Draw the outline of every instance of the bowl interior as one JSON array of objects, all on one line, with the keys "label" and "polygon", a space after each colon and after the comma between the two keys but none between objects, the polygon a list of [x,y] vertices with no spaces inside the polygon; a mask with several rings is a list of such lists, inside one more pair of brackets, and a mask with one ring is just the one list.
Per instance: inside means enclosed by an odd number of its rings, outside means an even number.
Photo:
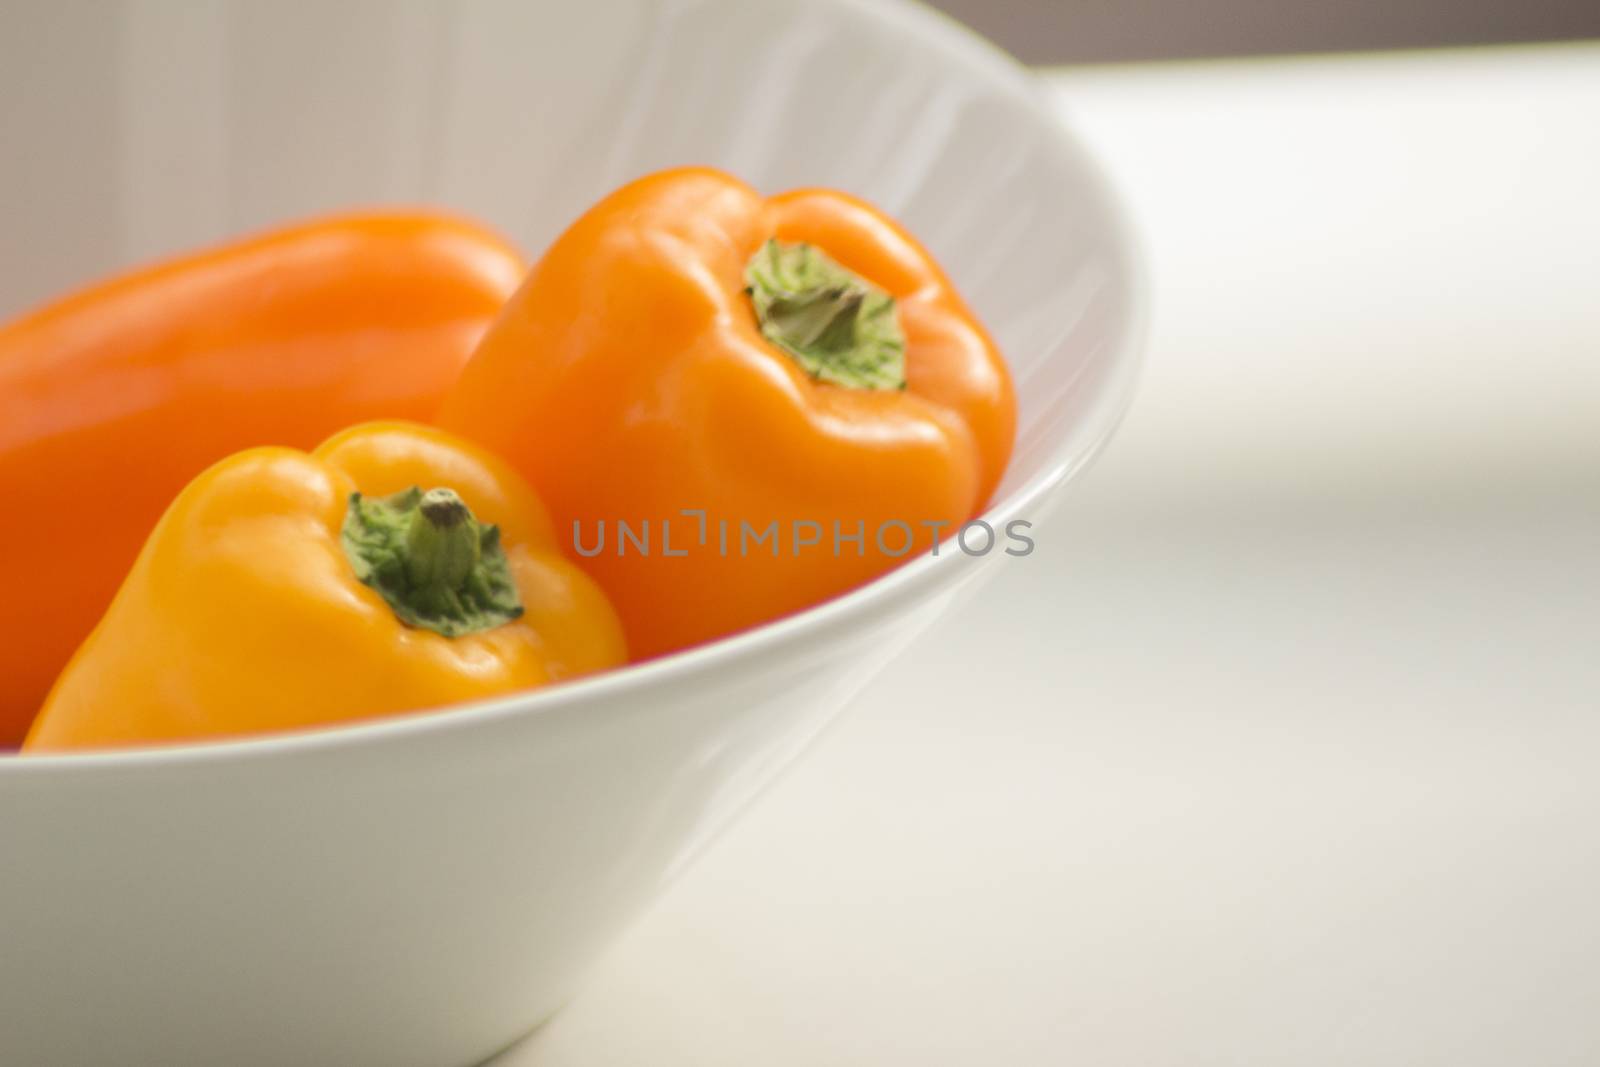
[{"label": "bowl interior", "polygon": [[[0,212],[0,316],[114,270],[297,217],[373,204],[432,204],[474,215],[504,230],[533,256],[603,192],[650,170],[681,164],[719,165],[769,192],[813,184],[841,187],[889,209],[930,247],[997,338],[1017,377],[1020,412],[1017,449],[990,516],[1035,518],[1049,490],[1091,457],[1113,428],[1131,391],[1143,320],[1143,282],[1119,209],[1098,173],[1012,61],[956,24],[910,2],[841,0],[609,0],[578,5],[501,0],[432,4],[262,5],[236,0],[198,6],[125,1],[90,9],[26,0],[0,9],[0,116],[12,153],[0,176],[0,196],[27,209]],[[958,571],[962,556],[920,560],[848,598],[754,632],[767,644],[897,586],[906,604],[933,588],[924,575]],[[586,702],[652,688],[663,674],[657,663],[573,686]],[[580,698],[563,687],[514,699],[544,707]],[[745,636],[711,646],[722,659],[749,646]],[[390,719],[315,737],[385,728]],[[251,740],[202,748],[258,748]]]}]

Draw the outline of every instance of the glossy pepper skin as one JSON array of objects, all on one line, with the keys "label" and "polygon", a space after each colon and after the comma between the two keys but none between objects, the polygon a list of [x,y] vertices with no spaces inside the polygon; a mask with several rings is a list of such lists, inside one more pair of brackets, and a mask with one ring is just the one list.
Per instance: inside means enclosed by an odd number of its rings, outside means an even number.
[{"label": "glossy pepper skin", "polygon": [[102,282],[0,328],[0,493],[21,520],[0,524],[0,580],[14,606],[0,642],[0,747],[17,744],[55,676],[103,612],[154,523],[179,489],[210,464],[242,448],[272,444],[306,449],[343,427],[374,418],[430,419],[481,334],[525,273],[519,254],[491,232],[454,218],[406,213],[336,217],[283,229]]},{"label": "glossy pepper skin", "polygon": [[[23,754],[238,735],[333,723],[445,705],[524,689],[621,664],[626,659],[620,626],[603,592],[558,551],[546,511],[531,489],[502,460],[439,430],[407,423],[365,424],[338,434],[309,454],[272,446],[241,452],[209,468],[183,490],[160,520],[106,614],[58,679],[27,738]],[[359,580],[341,539],[353,492],[375,499],[412,488],[453,490],[479,523],[498,525],[498,542],[523,610],[519,618],[454,638],[402,622],[383,595]]]},{"label": "glossy pepper skin", "polygon": [[[479,440],[512,462],[545,496],[566,546],[594,550],[601,521],[608,527],[603,549],[583,564],[613,598],[635,657],[650,657],[717,638],[818,603],[866,582],[929,548],[941,522],[946,540],[990,498],[1008,462],[1015,429],[1015,399],[1007,367],[991,340],[931,257],[903,229],[867,204],[839,192],[808,188],[766,198],[726,173],[697,168],[662,172],[636,181],[598,203],[553,244],[486,335],[441,411],[440,424]],[[771,242],[821,251],[869,290],[892,296],[903,339],[903,388],[857,387],[821,379],[768,337],[754,305],[751,270]],[[649,555],[618,541],[619,519],[636,532],[647,519],[654,529]],[[743,522],[758,533],[779,523],[779,551],[739,539]],[[864,546],[847,540],[833,553],[834,522],[845,537],[863,531]],[[821,532],[818,547],[797,544]]]}]

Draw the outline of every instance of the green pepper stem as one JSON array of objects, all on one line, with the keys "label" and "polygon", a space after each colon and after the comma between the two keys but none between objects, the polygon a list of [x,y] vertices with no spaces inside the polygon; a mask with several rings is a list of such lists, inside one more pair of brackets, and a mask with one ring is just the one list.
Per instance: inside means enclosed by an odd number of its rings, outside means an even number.
[{"label": "green pepper stem", "polygon": [[377,592],[404,623],[451,637],[488,630],[519,617],[523,610],[496,527],[479,523],[463,500],[450,488],[412,489],[383,498],[368,498],[352,493],[341,536],[345,554],[357,578]]},{"label": "green pepper stem", "polygon": [[479,533],[471,512],[455,492],[447,488],[435,488],[424,493],[408,524],[405,541],[405,565],[409,579],[417,590],[438,594],[461,588],[480,559]]},{"label": "green pepper stem", "polygon": [[796,360],[814,379],[849,388],[905,389],[904,340],[893,298],[808,244],[786,244],[768,240],[745,269],[749,293],[762,334]]}]

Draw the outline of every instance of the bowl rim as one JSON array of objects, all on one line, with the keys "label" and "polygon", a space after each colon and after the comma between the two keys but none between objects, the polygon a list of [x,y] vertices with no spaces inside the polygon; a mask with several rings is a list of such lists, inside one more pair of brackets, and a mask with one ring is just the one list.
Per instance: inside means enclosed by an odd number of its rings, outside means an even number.
[{"label": "bowl rim", "polygon": [[[263,734],[131,747],[36,754],[0,753],[0,782],[40,776],[159,768],[273,757],[370,744],[483,725],[512,716],[543,716],[590,701],[608,701],[641,690],[708,672],[731,660],[796,642],[899,604],[936,585],[950,585],[985,559],[958,550],[924,555],[839,596],[779,619],[685,650],[530,691],[500,695],[439,709],[421,708],[354,721]],[[1121,195],[1046,96],[1038,79],[1013,57],[966,25],[915,0],[824,0],[829,5],[917,38],[1023,109],[1044,128],[1055,132],[1049,144],[1068,155],[1093,191],[1111,247],[1118,253],[1128,289],[1126,328],[1104,355],[1105,379],[1081,420],[1091,435],[1065,434],[1035,475],[975,516],[998,530],[1046,498],[1092,462],[1112,436],[1130,404],[1141,365],[1149,314],[1149,285],[1145,256]]]}]

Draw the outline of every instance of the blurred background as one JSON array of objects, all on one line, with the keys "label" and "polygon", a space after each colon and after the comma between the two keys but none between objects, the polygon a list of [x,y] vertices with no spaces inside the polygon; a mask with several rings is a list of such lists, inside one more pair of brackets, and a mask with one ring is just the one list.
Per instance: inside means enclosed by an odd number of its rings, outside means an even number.
[{"label": "blurred background", "polygon": [[931,4],[979,31],[1025,61],[1036,65],[1360,50],[1415,48],[1558,40],[1600,36],[1600,5],[1591,0],[1432,0],[1162,0],[931,0]]}]

